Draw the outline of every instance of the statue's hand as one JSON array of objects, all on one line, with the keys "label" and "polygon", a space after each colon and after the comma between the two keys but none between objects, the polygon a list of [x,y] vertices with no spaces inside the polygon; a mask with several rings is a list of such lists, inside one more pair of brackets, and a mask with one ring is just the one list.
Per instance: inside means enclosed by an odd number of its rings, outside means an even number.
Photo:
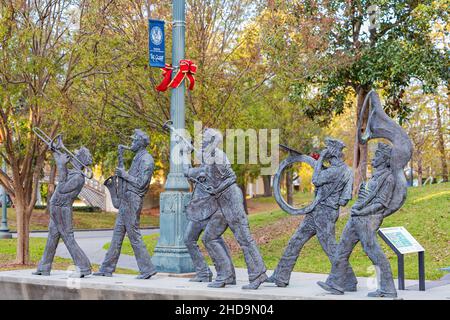
[{"label": "statue's hand", "polygon": [[354,207],[352,207],[351,212],[351,216],[361,216],[362,214],[362,212]]},{"label": "statue's hand", "polygon": [[214,190],[212,186],[208,186],[206,189],[206,191],[212,195],[216,195],[215,194]]},{"label": "statue's hand", "polygon": [[327,148],[323,149],[320,153],[320,157],[325,158],[327,155],[329,151],[329,150],[330,149]]},{"label": "statue's hand", "polygon": [[115,173],[118,177],[122,177],[123,178],[126,174],[126,172],[124,168],[116,168]]},{"label": "statue's hand", "polygon": [[54,153],[55,160],[58,164],[63,165],[67,164],[70,160],[70,156],[69,155],[64,153],[62,154],[58,153]]}]

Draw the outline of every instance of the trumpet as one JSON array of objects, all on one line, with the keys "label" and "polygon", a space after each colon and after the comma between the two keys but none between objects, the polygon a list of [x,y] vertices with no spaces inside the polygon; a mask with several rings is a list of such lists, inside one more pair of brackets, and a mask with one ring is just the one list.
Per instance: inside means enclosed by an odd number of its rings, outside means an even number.
[{"label": "trumpet", "polygon": [[51,138],[44,132],[38,127],[34,127],[32,130],[40,140],[42,140],[49,148],[53,152],[60,154],[66,154],[70,157],[70,161],[72,164],[76,163],[80,165],[85,170],[78,169],[75,165],[73,169],[81,173],[85,177],[89,179],[93,178],[93,172],[91,168],[87,166],[83,163],[69,150],[65,147],[62,141],[62,134],[58,134],[53,138]]},{"label": "trumpet", "polygon": [[188,151],[192,152],[193,151],[198,152],[198,150],[193,146],[191,142],[187,140],[184,136],[178,133],[176,129],[171,125],[173,124],[172,120],[167,120],[163,125],[163,129],[165,129],[172,132],[177,138],[187,146],[188,150]]}]

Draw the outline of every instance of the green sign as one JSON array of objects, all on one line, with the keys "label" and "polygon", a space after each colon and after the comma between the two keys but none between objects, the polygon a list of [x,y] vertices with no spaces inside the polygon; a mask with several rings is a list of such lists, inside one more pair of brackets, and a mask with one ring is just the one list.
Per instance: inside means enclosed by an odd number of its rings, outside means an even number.
[{"label": "green sign", "polygon": [[380,231],[387,239],[399,252],[403,254],[417,252],[425,251],[424,249],[410,233],[403,227],[392,227],[390,228],[381,228]]}]

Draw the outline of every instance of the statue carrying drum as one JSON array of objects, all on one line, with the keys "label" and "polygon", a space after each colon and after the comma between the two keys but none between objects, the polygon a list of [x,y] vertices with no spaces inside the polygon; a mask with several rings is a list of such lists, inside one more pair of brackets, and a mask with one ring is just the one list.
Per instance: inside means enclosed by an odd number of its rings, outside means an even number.
[{"label": "statue carrying drum", "polygon": [[[242,192],[236,183],[236,176],[225,153],[218,147],[222,142],[222,136],[220,132],[207,127],[203,132],[202,149],[198,152],[201,157],[202,165],[193,169],[189,163],[184,163],[184,172],[187,178],[196,183],[196,187],[202,186],[203,197],[194,196],[187,208],[188,219],[192,221],[187,231],[187,239],[193,234],[192,227],[204,228],[202,240],[217,270],[217,278],[207,287],[221,288],[231,284],[236,284],[236,278],[234,268],[229,251],[225,245],[222,236],[229,226],[243,252],[247,267],[250,283],[241,288],[256,290],[267,279],[266,268],[255,242],[251,235],[246,214],[243,205],[243,197]],[[194,149],[187,140],[177,134],[183,142],[185,149],[183,153]],[[190,249],[190,253],[194,261],[200,261],[200,257],[194,254],[198,251]]]}]

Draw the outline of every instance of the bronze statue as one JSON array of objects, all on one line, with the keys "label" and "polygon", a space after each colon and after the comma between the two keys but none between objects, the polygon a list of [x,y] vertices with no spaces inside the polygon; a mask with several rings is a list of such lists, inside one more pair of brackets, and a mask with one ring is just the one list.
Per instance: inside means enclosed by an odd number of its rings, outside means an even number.
[{"label": "bronze statue", "polygon": [[185,175],[191,180],[202,186],[203,190],[206,194],[202,197],[194,198],[186,208],[191,221],[206,221],[202,240],[217,270],[217,277],[208,287],[220,288],[230,284],[236,284],[236,278],[233,264],[229,253],[221,237],[229,226],[243,252],[249,275],[250,284],[243,286],[243,289],[257,289],[267,278],[265,265],[254,240],[251,235],[246,214],[243,205],[243,197],[242,192],[236,183],[236,176],[232,169],[229,161],[225,154],[219,147],[222,141],[222,135],[216,130],[208,128],[203,131],[202,149],[200,153],[202,158],[202,163],[201,167],[191,168],[190,163],[184,166]]},{"label": "bronze statue", "polygon": [[[92,177],[92,172],[89,167],[92,163],[92,156],[87,148],[82,147],[73,154],[64,147],[60,134],[52,140],[37,127],[35,132],[49,147],[53,153],[58,171],[58,184],[50,200],[50,221],[47,241],[43,256],[38,265],[37,270],[33,275],[49,275],[58,244],[61,238],[66,246],[75,264],[77,269],[75,273],[71,274],[71,277],[78,277],[82,278],[91,274],[91,265],[87,256],[79,246],[75,239],[73,229],[72,210],[73,202],[77,198],[85,183],[85,177]],[[73,165],[73,169],[68,169],[69,162]]]},{"label": "bronze statue", "polygon": [[[351,169],[347,166],[343,160],[343,154],[342,149],[346,146],[343,142],[335,139],[327,138],[325,141],[326,147],[320,154],[320,158],[316,161],[312,159],[303,159],[309,156],[302,155],[300,159],[296,155],[292,156],[299,161],[307,161],[314,166],[314,172],[312,178],[312,182],[316,188],[314,201],[308,206],[299,210],[292,210],[283,204],[284,208],[288,213],[295,214],[299,212],[306,215],[296,232],[291,238],[273,274],[267,281],[273,282],[280,287],[287,287],[290,277],[301,250],[306,242],[316,235],[323,249],[332,262],[336,246],[335,229],[335,225],[339,215],[339,210],[340,206],[345,206],[351,198],[352,194],[353,176]],[[349,286],[348,290],[356,291],[356,278]],[[277,174],[279,176],[285,167],[282,163]],[[323,165],[326,160],[330,165],[326,167]],[[292,161],[288,158],[285,163],[289,163]],[[277,197],[278,202],[280,202],[278,195]]]},{"label": "bronze statue", "polygon": [[406,133],[400,126],[387,116],[381,106],[380,99],[375,92],[371,91],[367,97],[359,118],[359,130],[361,127],[363,114],[369,98],[372,105],[369,115],[367,126],[363,136],[360,129],[359,142],[364,143],[373,138],[384,138],[391,141],[392,145],[379,142],[372,164],[373,171],[372,176],[367,183],[362,183],[359,188],[358,198],[351,210],[351,216],[346,225],[337,248],[330,275],[325,282],[317,282],[322,288],[334,294],[344,294],[345,288],[355,277],[348,260],[356,244],[360,241],[364,251],[375,266],[380,280],[378,290],[368,293],[368,297],[397,297],[390,264],[377,240],[377,232],[385,217],[397,211],[403,204],[406,198],[407,183],[403,169],[412,156],[412,144]]},{"label": "bronze statue", "polygon": [[[99,272],[94,273],[94,275],[110,277],[115,270],[120,254],[123,240],[126,233],[130,240],[137,262],[140,272],[138,279],[149,279],[156,273],[156,269],[152,263],[151,258],[142,239],[139,228],[140,218],[143,203],[143,199],[148,190],[154,168],[154,161],[151,155],[147,152],[146,148],[149,144],[149,137],[141,129],[135,129],[131,147],[119,146],[119,163],[114,176],[106,180],[105,184],[108,188],[112,196],[113,205],[119,209],[116,220],[113,236],[110,247],[100,268]],[[135,155],[128,173],[124,167],[122,151],[128,149],[135,153]]]}]

